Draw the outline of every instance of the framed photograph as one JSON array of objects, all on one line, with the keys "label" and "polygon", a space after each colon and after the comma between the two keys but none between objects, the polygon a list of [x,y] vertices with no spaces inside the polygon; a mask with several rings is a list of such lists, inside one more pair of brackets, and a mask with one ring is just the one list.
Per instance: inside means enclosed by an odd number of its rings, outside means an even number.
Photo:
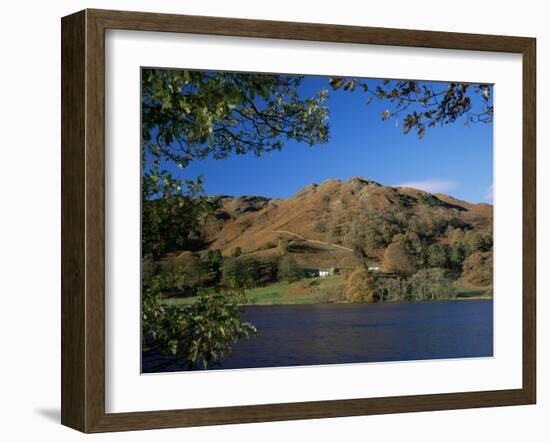
[{"label": "framed photograph", "polygon": [[62,423],[84,432],[97,432],[530,404],[536,401],[535,291],[536,269],[535,226],[535,39],[531,38],[96,10],[87,10],[62,18]]}]

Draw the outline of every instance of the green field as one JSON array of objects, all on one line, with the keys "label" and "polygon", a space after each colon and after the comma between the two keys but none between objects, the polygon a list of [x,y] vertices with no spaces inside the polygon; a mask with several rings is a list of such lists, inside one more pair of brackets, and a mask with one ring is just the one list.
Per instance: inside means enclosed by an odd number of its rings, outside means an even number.
[{"label": "green field", "polygon": [[[285,282],[281,282],[261,287],[256,287],[252,289],[245,291],[245,298],[242,304],[247,305],[304,304],[322,303],[333,302],[343,302],[342,295],[345,283],[343,277],[338,275],[321,278],[312,278],[304,279],[291,283]],[[470,289],[457,287],[456,298],[460,300],[467,299],[487,299],[492,297],[488,291],[481,289]],[[196,301],[198,297],[188,297],[184,298],[170,297],[162,300],[163,306],[170,306],[189,305]]]},{"label": "green field", "polygon": [[[246,291],[243,304],[256,305],[295,304],[308,304],[328,302],[337,302],[338,294],[343,288],[344,282],[342,276],[329,276],[331,277],[305,279],[292,283],[283,282],[261,287],[257,287]],[[181,298],[174,297],[162,299],[162,303],[166,306],[187,305],[196,301],[197,297],[193,297]]]}]

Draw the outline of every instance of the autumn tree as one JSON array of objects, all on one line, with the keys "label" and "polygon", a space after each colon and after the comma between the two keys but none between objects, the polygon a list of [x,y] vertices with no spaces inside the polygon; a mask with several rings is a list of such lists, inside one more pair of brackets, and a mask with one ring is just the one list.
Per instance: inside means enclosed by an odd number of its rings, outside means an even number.
[{"label": "autumn tree", "polygon": [[369,219],[365,227],[365,243],[369,249],[378,249],[386,246],[392,242],[393,237],[401,231],[400,227],[390,219],[383,217]]},{"label": "autumn tree", "polygon": [[394,273],[402,275],[406,275],[415,273],[417,269],[417,264],[415,259],[409,252],[403,242],[392,242],[386,249],[384,253],[383,264],[383,271],[387,273]]},{"label": "autumn tree", "polygon": [[470,255],[463,263],[463,272],[461,276],[461,280],[478,287],[487,287],[493,284],[493,256],[492,252],[483,252],[477,251]]},{"label": "autumn tree", "polygon": [[372,273],[362,265],[356,268],[347,278],[346,283],[346,289],[345,293],[346,299],[350,302],[373,302],[375,299],[375,279]]}]

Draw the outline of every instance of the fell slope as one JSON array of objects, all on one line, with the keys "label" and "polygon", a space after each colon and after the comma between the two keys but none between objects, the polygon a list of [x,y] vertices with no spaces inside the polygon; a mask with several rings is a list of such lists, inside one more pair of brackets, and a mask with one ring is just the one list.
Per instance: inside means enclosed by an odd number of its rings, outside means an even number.
[{"label": "fell slope", "polygon": [[305,266],[326,267],[336,266],[345,267],[357,265],[357,259],[352,252],[355,243],[367,240],[369,257],[375,260],[379,259],[384,249],[383,240],[377,241],[377,233],[383,236],[414,231],[422,236],[423,229],[433,229],[432,242],[448,242],[453,229],[460,227],[467,230],[477,230],[483,233],[491,229],[493,220],[493,207],[488,204],[474,204],[443,194],[433,194],[417,189],[386,186],[365,178],[352,178],[346,181],[328,180],[320,185],[312,184],[305,187],[288,199],[273,199],[257,196],[232,197],[226,196],[212,197],[217,209],[205,226],[205,238],[209,249],[220,249],[226,256],[239,246],[244,254],[252,254],[259,257],[276,253],[282,243],[291,248],[300,264]]}]

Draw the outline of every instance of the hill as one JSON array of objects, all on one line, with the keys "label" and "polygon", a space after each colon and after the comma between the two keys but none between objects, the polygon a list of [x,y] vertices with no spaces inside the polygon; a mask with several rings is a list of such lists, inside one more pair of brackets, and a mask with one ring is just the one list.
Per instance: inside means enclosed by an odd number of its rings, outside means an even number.
[{"label": "hill", "polygon": [[419,244],[452,244],[456,232],[478,232],[485,235],[492,233],[493,207],[488,204],[474,204],[443,194],[434,194],[417,189],[387,186],[368,179],[356,177],[345,181],[330,179],[320,185],[310,184],[287,199],[272,199],[259,196],[219,196],[210,198],[215,210],[204,226],[205,249],[220,249],[224,255],[229,255],[237,249],[248,255],[260,258],[280,253],[282,247],[293,254],[300,266],[318,268],[351,268],[359,264],[357,250],[362,249],[366,253],[372,266],[378,266],[386,248],[398,236]]}]

